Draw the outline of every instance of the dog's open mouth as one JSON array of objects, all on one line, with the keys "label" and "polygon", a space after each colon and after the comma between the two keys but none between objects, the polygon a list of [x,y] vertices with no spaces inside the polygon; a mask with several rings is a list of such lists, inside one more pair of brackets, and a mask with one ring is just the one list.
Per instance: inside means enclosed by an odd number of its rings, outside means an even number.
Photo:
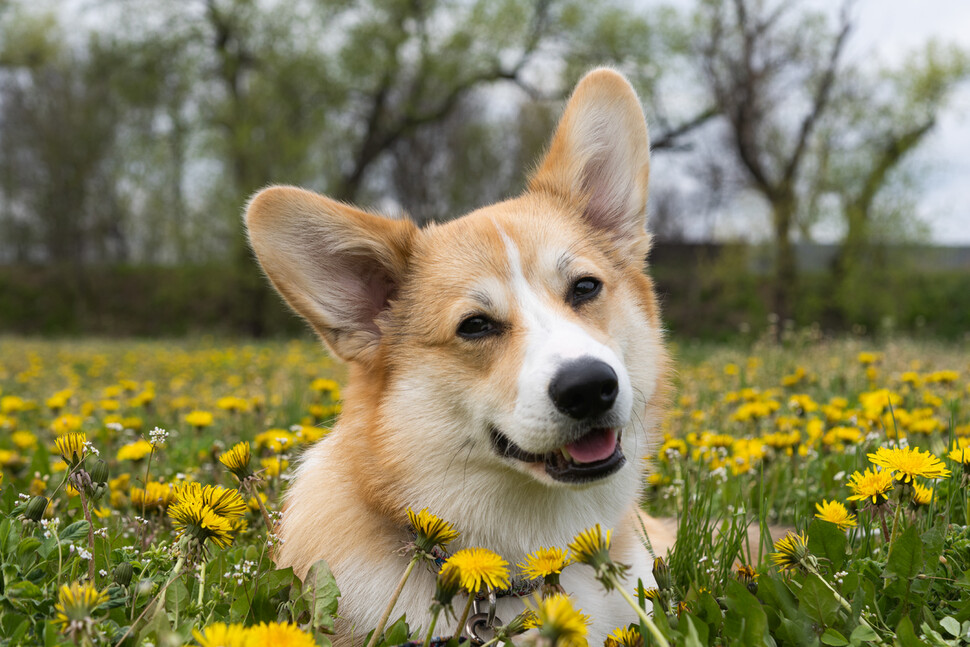
[{"label": "dog's open mouth", "polygon": [[491,432],[491,438],[494,448],[499,455],[530,463],[542,463],[547,474],[555,480],[572,483],[581,483],[603,478],[617,471],[624,465],[626,460],[621,448],[618,430],[614,428],[594,428],[579,438],[553,451],[542,454],[526,452],[494,427]]}]

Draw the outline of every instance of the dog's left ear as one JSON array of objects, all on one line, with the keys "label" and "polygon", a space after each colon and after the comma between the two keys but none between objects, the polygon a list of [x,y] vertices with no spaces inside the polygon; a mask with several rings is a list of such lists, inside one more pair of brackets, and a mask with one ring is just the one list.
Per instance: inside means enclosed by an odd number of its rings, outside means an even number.
[{"label": "dog's left ear", "polygon": [[645,119],[638,97],[628,81],[621,74],[609,69],[597,69],[587,74],[577,85],[567,105],[546,155],[529,182],[530,191],[551,193],[574,204],[583,204],[583,215],[592,226],[606,232],[622,251],[642,257],[649,250],[649,237],[645,229],[649,168],[649,141]]}]

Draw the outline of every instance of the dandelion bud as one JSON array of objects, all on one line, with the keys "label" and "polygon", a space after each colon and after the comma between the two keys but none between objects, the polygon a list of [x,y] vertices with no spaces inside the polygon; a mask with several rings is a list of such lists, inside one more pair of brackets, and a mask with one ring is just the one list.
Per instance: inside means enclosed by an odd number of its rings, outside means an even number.
[{"label": "dandelion bud", "polygon": [[107,463],[99,458],[94,464],[92,468],[89,472],[92,482],[98,484],[106,483],[109,475]]},{"label": "dandelion bud", "polygon": [[446,521],[428,512],[427,507],[416,513],[409,507],[407,513],[408,520],[415,534],[415,545],[419,550],[429,553],[437,546],[444,548],[451,541],[459,536],[458,532]]},{"label": "dandelion bud", "polygon": [[459,569],[453,565],[445,564],[441,569],[437,578],[434,596],[434,604],[439,605],[443,608],[449,608],[454,597],[461,588],[461,582]]},{"label": "dandelion bud", "polygon": [[668,590],[672,588],[672,586],[669,567],[662,557],[658,557],[654,560],[652,572],[658,587],[661,590]]},{"label": "dandelion bud", "polygon": [[739,565],[736,569],[736,575],[738,580],[745,585],[752,594],[756,594],[758,585],[757,582],[758,574],[753,567],[746,565]]},{"label": "dandelion bud", "polygon": [[128,562],[122,562],[116,566],[113,572],[113,580],[123,587],[127,587],[130,583],[133,575],[133,570],[132,565]]},{"label": "dandelion bud", "polygon": [[48,504],[48,500],[45,496],[39,495],[32,498],[27,505],[25,512],[25,517],[31,521],[38,522],[43,516],[46,510]]}]

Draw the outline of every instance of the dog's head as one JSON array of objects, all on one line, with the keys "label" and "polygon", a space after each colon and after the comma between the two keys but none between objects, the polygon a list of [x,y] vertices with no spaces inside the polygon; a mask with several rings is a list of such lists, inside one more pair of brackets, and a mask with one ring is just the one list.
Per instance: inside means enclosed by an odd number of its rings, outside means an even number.
[{"label": "dog's head", "polygon": [[251,202],[246,215],[251,243],[267,275],[293,308],[308,320],[335,354],[353,364],[355,377],[370,384],[360,396],[379,418],[377,425],[394,432],[374,444],[404,466],[459,455],[499,471],[517,470],[547,485],[578,484],[605,480],[646,450],[642,432],[666,362],[653,286],[642,271],[650,242],[645,227],[649,158],[648,134],[639,101],[626,79],[611,70],[595,70],[581,81],[571,98],[546,155],[520,197],[475,211],[457,220],[420,229],[408,221],[382,218],[301,189],[277,186],[260,192]]}]

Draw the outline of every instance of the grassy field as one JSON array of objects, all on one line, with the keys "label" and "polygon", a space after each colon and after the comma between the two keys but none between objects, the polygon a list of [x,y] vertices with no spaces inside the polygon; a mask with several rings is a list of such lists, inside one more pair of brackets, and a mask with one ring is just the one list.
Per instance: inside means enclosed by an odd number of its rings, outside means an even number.
[{"label": "grassy field", "polygon": [[[324,564],[302,583],[288,570],[274,570],[267,554],[278,500],[287,483],[288,467],[304,446],[324,436],[339,412],[344,370],[311,341],[238,343],[222,341],[44,341],[0,337],[0,562],[0,645],[106,644],[201,645],[325,644],[339,606],[336,588]],[[679,544],[656,565],[661,589],[643,591],[633,582],[620,583],[636,598],[629,630],[610,639],[616,644],[970,645],[970,489],[970,353],[965,346],[898,340],[874,346],[863,340],[822,341],[806,333],[781,346],[765,344],[751,347],[675,344],[677,388],[657,451],[646,467],[648,512],[680,520]],[[582,623],[565,622],[575,610],[551,605],[536,603],[540,645],[582,645]],[[394,645],[425,632],[394,621],[377,644]],[[765,532],[752,544],[746,527],[791,526],[794,532],[775,546]],[[570,568],[587,568],[575,550]],[[446,635],[455,622],[443,620],[438,633]]]}]

